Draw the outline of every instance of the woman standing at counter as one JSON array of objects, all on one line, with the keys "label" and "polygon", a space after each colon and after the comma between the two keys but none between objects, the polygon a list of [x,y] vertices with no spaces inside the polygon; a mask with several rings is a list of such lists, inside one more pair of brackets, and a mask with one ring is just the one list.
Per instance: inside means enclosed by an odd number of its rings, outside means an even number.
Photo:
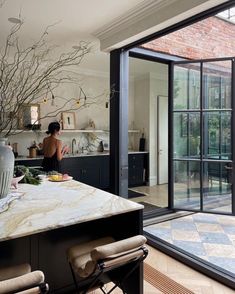
[{"label": "woman standing at counter", "polygon": [[47,172],[52,171],[60,171],[60,162],[63,158],[64,154],[68,152],[68,146],[64,146],[62,149],[62,142],[56,138],[60,135],[60,124],[57,122],[53,122],[49,124],[47,134],[51,135],[43,139],[43,148],[44,158],[42,164],[43,170]]}]

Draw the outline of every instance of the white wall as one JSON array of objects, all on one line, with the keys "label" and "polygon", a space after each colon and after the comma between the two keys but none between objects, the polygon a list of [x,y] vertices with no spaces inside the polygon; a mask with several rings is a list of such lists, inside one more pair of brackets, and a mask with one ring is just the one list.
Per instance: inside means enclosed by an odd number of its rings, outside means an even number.
[{"label": "white wall", "polygon": [[[97,72],[95,76],[87,75],[81,75],[80,80],[84,91],[88,97],[86,102],[92,101],[93,104],[87,107],[82,107],[73,112],[75,113],[76,129],[83,129],[87,126],[90,119],[94,121],[97,130],[109,130],[109,108],[105,108],[105,103],[109,98],[109,79],[107,74]],[[109,136],[108,132],[92,134],[66,133],[62,131],[62,134],[60,138],[64,144],[71,146],[72,139],[75,138],[79,146],[79,148],[87,146],[87,139],[91,139],[92,135],[94,146],[89,147],[94,151],[101,140],[109,141]],[[46,135],[44,132],[23,132],[21,134],[9,137],[8,141],[12,144],[16,142],[18,143],[18,153],[21,155],[28,155],[27,147],[31,145],[34,140],[37,143],[41,142]],[[42,116],[52,111],[56,111],[59,106],[63,105],[64,100],[58,98],[55,102],[55,106],[51,106],[51,99],[46,103],[40,103],[40,112]],[[71,86],[65,86],[61,88],[60,93],[56,93],[54,94],[68,98],[74,98],[79,95],[78,87],[69,85]],[[55,117],[45,119],[41,121],[41,129],[46,130],[49,123],[52,121],[61,119],[61,113]],[[134,96],[134,83],[131,81],[129,89],[129,96],[130,102],[133,106]],[[134,116],[134,110],[132,106],[129,106],[129,127],[133,126]],[[49,99],[52,96],[48,95]]]},{"label": "white wall", "polygon": [[149,102],[150,86],[149,73],[142,75],[135,78],[135,85],[134,104],[135,122],[134,120],[135,125],[135,129],[140,130],[140,134],[136,135],[135,138],[135,149],[138,150],[139,146],[139,140],[142,134],[143,133],[144,133],[146,140],[146,144],[145,149],[149,151]]},{"label": "white wall", "polygon": [[[149,131],[149,179],[150,185],[157,185],[157,177],[158,151],[157,147],[158,143],[158,120],[157,113],[158,109],[157,108],[157,98],[159,95],[168,97],[168,74],[167,65],[159,64],[159,71],[156,73],[150,73],[150,102],[149,107],[150,111],[149,122],[150,126]],[[168,165],[166,162],[165,168],[168,169]],[[165,114],[168,116],[168,113]]]},{"label": "white wall", "polygon": [[[138,149],[139,139],[141,135],[143,128],[146,141],[146,148],[149,152],[149,185],[156,185],[157,183],[157,140],[157,98],[159,95],[166,96],[168,95],[168,68],[166,65],[155,63],[154,68],[152,63],[149,69],[150,71],[138,76],[136,71],[135,86],[134,102],[135,118],[135,128],[141,130],[139,136],[136,135],[135,144],[135,149],[139,150]],[[149,62],[141,60],[141,64],[145,62],[147,67]],[[166,163],[166,169],[168,166]]]}]

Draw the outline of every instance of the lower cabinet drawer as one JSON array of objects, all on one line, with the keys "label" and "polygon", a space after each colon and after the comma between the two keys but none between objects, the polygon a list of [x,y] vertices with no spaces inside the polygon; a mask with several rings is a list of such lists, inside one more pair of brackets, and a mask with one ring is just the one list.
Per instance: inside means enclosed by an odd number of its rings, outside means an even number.
[{"label": "lower cabinet drawer", "polygon": [[130,167],[129,172],[129,187],[138,186],[144,185],[144,170],[141,168],[137,168],[131,169]]}]

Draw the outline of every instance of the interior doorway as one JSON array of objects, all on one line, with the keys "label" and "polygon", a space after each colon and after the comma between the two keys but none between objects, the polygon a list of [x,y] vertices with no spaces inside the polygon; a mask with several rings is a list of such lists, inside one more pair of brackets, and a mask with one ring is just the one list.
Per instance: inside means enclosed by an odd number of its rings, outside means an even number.
[{"label": "interior doorway", "polygon": [[[153,36],[138,42],[138,47],[133,48],[137,43],[132,44],[123,49],[131,56],[144,62],[161,63],[168,66],[169,98],[168,124],[169,130],[168,142],[169,146],[168,169],[169,174],[168,189],[168,208],[181,211],[186,210],[194,217],[205,217],[205,226],[199,225],[200,229],[195,225],[197,231],[198,239],[194,238],[191,228],[195,223],[185,224],[184,219],[166,227],[166,223],[163,224],[164,237],[167,231],[174,229],[178,231],[179,235],[169,233],[174,240],[176,245],[172,245],[171,241],[156,237],[154,230],[148,235],[148,241],[162,250],[221,281],[234,286],[234,281],[216,266],[212,268],[213,258],[219,258],[215,255],[207,263],[203,257],[198,259],[186,248],[185,243],[194,241],[198,242],[200,237],[215,246],[219,246],[217,237],[218,229],[217,224],[208,225],[209,216],[213,218],[234,218],[235,213],[234,172],[234,151],[235,141],[234,130],[235,126],[234,105],[235,89],[234,85],[235,75],[235,66],[234,35],[235,25],[233,21],[223,15],[215,14],[223,10],[219,8],[209,12],[207,19],[203,14],[193,18],[190,27],[188,22],[183,23],[168,30],[162,31]],[[148,187],[162,187],[151,172],[152,162],[158,162],[151,157],[151,138],[149,138],[149,176]],[[150,114],[154,107],[144,100],[140,100],[140,111],[137,117],[143,117],[146,112]],[[143,88],[148,89],[147,97],[151,97],[151,81],[144,84],[139,82],[140,94]],[[183,73],[184,77],[180,82],[174,77]],[[234,251],[234,239],[227,241]],[[180,241],[184,245],[182,251],[176,244]],[[185,240],[186,230],[190,239]],[[149,134],[154,138],[155,134],[149,130]],[[229,253],[227,258],[231,261],[232,257]],[[226,241],[222,235],[222,245]],[[220,258],[224,263],[224,255]],[[230,63],[228,67],[223,63]],[[204,236],[207,231],[209,237]],[[234,11],[234,6],[229,11]],[[150,125],[148,118],[146,123]],[[212,250],[215,254],[218,250]],[[180,93],[178,98],[176,92]],[[180,235],[184,239],[179,239]]]},{"label": "interior doorway", "polygon": [[169,184],[168,183],[168,148],[169,144],[168,139],[168,118],[168,96],[163,96],[159,95],[157,98],[157,152],[157,185]]},{"label": "interior doorway", "polygon": [[168,79],[169,69],[167,64],[158,62],[129,57],[129,61],[129,119],[129,123],[131,127],[140,132],[129,137],[129,144],[130,148],[139,151],[142,135],[145,139],[145,148],[144,150],[147,154],[148,162],[145,168],[144,176],[146,180],[145,184],[129,188],[134,191],[141,194],[131,199],[136,202],[143,204],[145,206],[144,215],[153,216],[160,213],[160,214],[168,212],[169,201],[168,184],[168,121],[169,117],[168,112],[168,88],[169,84]]}]

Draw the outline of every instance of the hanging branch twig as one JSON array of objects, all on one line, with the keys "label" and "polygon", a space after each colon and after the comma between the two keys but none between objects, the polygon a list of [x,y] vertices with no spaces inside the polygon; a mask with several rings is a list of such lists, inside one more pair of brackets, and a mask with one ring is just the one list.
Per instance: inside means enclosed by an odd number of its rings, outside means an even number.
[{"label": "hanging branch twig", "polygon": [[[80,90],[83,102],[83,107],[95,103],[94,100],[89,100],[77,79],[70,74],[68,68],[72,73],[73,68],[79,66],[84,57],[91,51],[91,45],[83,40],[78,47],[69,52],[60,54],[55,58],[55,46],[48,46],[47,38],[49,28],[54,25],[48,26],[37,41],[26,48],[22,47],[19,41],[18,34],[22,27],[23,21],[13,26],[7,38],[4,46],[0,51],[0,135],[3,134],[6,136],[12,135],[17,133],[17,120],[23,105],[28,105],[42,101],[44,95],[47,95],[49,91],[53,94],[53,99],[59,98],[54,94],[54,90],[66,84],[75,83]],[[46,114],[42,119],[49,117],[54,117],[63,111],[80,109],[81,105],[73,99],[66,99],[62,106]]]}]

